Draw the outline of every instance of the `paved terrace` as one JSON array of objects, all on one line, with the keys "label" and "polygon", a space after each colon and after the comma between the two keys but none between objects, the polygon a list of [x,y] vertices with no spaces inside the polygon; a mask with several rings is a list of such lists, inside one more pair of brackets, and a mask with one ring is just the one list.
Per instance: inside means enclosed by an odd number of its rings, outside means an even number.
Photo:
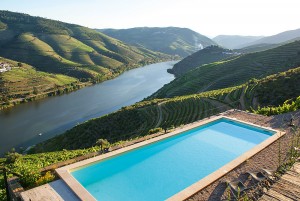
[{"label": "paved terrace", "polygon": [[296,162],[291,169],[282,176],[279,181],[278,181],[258,200],[263,201],[291,201],[300,200],[300,162]]},{"label": "paved terrace", "polygon": [[76,201],[81,201],[64,182],[60,179],[59,180],[37,187],[21,193],[22,200],[25,201]]},{"label": "paved terrace", "polygon": [[[287,134],[254,156],[249,159],[245,162],[219,179],[192,196],[188,199],[189,201],[196,200],[208,200],[212,201],[223,200],[227,200],[226,186],[224,181],[238,178],[242,180],[246,178],[244,173],[248,171],[255,171],[261,169],[261,168],[276,169],[279,164],[278,158],[279,148],[282,154],[282,160],[284,160],[289,148],[289,144],[292,139],[293,133],[292,129],[288,127],[289,119],[293,116],[295,120],[294,123],[298,126],[300,126],[300,111],[286,114],[269,117],[258,115],[256,115],[241,111],[232,110],[222,115],[259,125],[287,132]],[[68,201],[75,200],[79,200],[66,184],[61,179],[21,193],[22,199],[27,201],[52,200],[64,200]]]}]

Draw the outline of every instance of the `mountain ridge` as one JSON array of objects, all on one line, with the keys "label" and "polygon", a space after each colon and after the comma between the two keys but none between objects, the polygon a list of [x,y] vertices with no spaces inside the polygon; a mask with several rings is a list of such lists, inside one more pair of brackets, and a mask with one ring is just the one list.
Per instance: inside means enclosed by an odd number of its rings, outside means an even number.
[{"label": "mountain ridge", "polygon": [[282,32],[279,33],[271,36],[264,37],[258,40],[242,45],[236,48],[243,48],[247,46],[255,45],[260,44],[276,44],[283,43],[289,41],[295,40],[300,37],[300,28],[298,29],[290,30]]},{"label": "mountain ridge", "polygon": [[137,28],[121,29],[95,29],[117,39],[121,40],[130,44],[137,45],[156,51],[162,52],[167,54],[176,55],[176,54],[183,57],[188,55],[204,47],[212,45],[216,45],[216,43],[207,37],[187,28],[171,27],[135,27]]}]

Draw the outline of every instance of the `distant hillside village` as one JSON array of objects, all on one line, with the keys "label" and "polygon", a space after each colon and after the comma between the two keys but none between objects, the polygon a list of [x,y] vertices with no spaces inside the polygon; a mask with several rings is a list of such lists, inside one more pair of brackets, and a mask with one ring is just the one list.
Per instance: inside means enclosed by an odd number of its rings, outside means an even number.
[{"label": "distant hillside village", "polygon": [[232,55],[237,56],[237,55],[241,55],[241,53],[237,52],[230,52],[226,51],[228,52],[222,52],[222,54]]},{"label": "distant hillside village", "polygon": [[11,70],[13,68],[9,65],[11,64],[5,63],[0,63],[0,73],[3,73]]}]

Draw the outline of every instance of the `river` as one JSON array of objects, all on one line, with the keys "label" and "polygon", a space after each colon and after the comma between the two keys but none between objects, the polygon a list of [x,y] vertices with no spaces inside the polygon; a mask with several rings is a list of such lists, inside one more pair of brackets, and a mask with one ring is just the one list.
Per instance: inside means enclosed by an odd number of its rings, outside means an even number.
[{"label": "river", "polygon": [[81,89],[71,93],[22,104],[0,112],[0,155],[12,148],[20,149],[20,147],[24,148],[40,142],[62,133],[76,125],[92,118],[98,117],[115,111],[124,106],[130,105],[142,100],[150,95],[175,78],[172,74],[167,73],[167,69],[172,67],[176,62],[170,61],[149,65],[128,71],[116,78],[105,82]]}]

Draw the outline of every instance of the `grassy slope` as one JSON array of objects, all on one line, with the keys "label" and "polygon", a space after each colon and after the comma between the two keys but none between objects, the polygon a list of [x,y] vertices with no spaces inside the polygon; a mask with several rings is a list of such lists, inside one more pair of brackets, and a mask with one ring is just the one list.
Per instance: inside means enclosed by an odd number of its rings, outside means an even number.
[{"label": "grassy slope", "polygon": [[153,98],[175,97],[176,96],[191,94],[234,86],[244,83],[253,78],[261,78],[278,72],[287,70],[300,65],[300,41],[296,41],[270,50],[242,55],[233,59],[221,62],[217,62],[202,66],[190,71],[174,80],[170,83],[166,85],[151,96]]},{"label": "grassy slope", "polygon": [[59,90],[64,90],[65,88],[69,88],[73,90],[73,87],[77,87],[80,83],[78,79],[64,75],[58,74],[53,74],[37,71],[31,66],[22,62],[21,67],[18,67],[19,62],[18,62],[0,57],[0,62],[8,63],[14,68],[10,71],[0,74],[0,105],[1,105],[10,100],[19,99],[27,99],[32,98],[40,94],[48,93]]},{"label": "grassy slope", "polygon": [[29,16],[29,15],[4,11],[0,11],[0,56],[30,64],[38,69],[46,72],[63,74],[78,78],[85,79],[91,78],[97,81],[102,81],[117,75],[125,70],[139,66],[149,62],[155,62],[164,59],[171,59],[167,55],[127,45],[120,41],[88,28],[77,25],[36,17]]},{"label": "grassy slope", "polygon": [[157,99],[138,103],[132,106],[126,107],[116,112],[99,118],[93,119],[75,127],[63,134],[49,140],[41,144],[37,145],[35,151],[50,151],[66,149],[74,149],[90,147],[95,143],[97,139],[102,138],[108,139],[111,142],[122,140],[130,139],[148,134],[149,130],[158,127],[168,127],[177,126],[195,121],[203,118],[232,108],[247,109],[273,104],[275,105],[282,104],[285,100],[298,97],[300,94],[300,79],[300,68],[296,68],[288,71],[267,77],[261,80],[253,80],[248,83],[234,87],[205,92],[191,95],[167,99]]},{"label": "grassy slope", "polygon": [[198,51],[187,57],[182,60],[174,65],[174,67],[168,71],[172,73],[177,77],[178,77],[191,70],[204,64],[208,64],[214,62],[229,58],[230,57],[236,56],[233,51],[216,46],[210,46]]},{"label": "grassy slope", "polygon": [[172,27],[160,28],[155,28],[144,27],[140,28],[122,29],[118,30],[116,29],[112,29],[98,30],[110,36],[118,39],[127,43],[135,45],[139,45],[151,50],[155,51],[159,51],[164,53],[173,55],[186,56],[198,50],[200,44],[204,47],[212,45],[216,45],[216,43],[210,39],[200,34],[189,29],[183,28]]}]

